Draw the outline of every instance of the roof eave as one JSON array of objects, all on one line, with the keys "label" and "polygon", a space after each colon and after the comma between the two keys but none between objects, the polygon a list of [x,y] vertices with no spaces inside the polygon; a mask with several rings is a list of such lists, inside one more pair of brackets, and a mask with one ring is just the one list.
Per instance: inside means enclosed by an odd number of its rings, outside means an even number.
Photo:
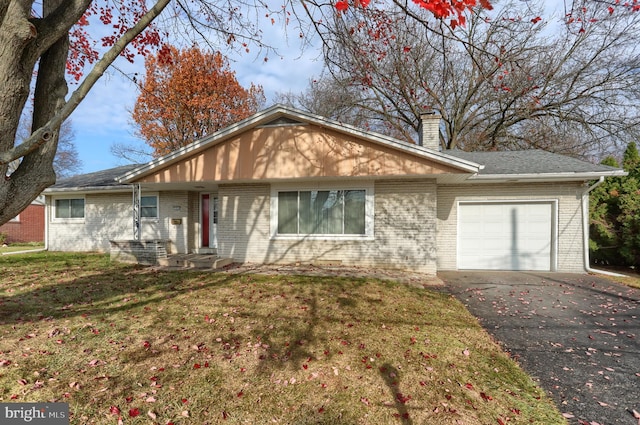
[{"label": "roof eave", "polygon": [[613,171],[573,172],[549,173],[504,174],[490,174],[470,176],[466,181],[481,182],[532,182],[539,181],[552,182],[556,181],[560,182],[565,181],[586,181],[598,179],[601,177],[619,177],[629,175],[625,170],[614,170]]},{"label": "roof eave", "polygon": [[60,188],[48,188],[43,191],[43,195],[56,195],[67,194],[90,193],[94,193],[109,192],[113,193],[118,192],[131,192],[131,186],[127,185],[116,185],[112,186],[99,186]]}]

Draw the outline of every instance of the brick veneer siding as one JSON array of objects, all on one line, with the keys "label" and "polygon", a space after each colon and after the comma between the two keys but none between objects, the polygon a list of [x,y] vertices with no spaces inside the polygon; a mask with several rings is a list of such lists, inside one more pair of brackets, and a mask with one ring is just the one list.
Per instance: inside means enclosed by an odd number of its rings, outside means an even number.
[{"label": "brick veneer siding", "polygon": [[218,232],[218,254],[242,262],[269,263],[293,263],[297,262],[320,263],[332,263],[359,266],[372,266],[386,268],[408,269],[428,273],[436,273],[435,245],[436,241],[436,185],[434,180],[383,180],[374,183],[374,238],[366,240],[311,240],[299,239],[295,240],[271,238],[270,221],[270,185],[221,185],[219,189],[220,206]]},{"label": "brick veneer siding", "polygon": [[[90,194],[84,195],[85,203],[85,218],[78,220],[57,220],[53,218],[53,210],[51,206],[56,198],[47,199],[47,206],[49,210],[48,249],[54,251],[87,251],[110,252],[110,241],[133,240],[132,193],[117,193]],[[188,192],[176,191],[158,193],[159,213],[158,219],[143,219],[141,223],[141,240],[158,240],[169,241],[167,248],[171,253],[187,253],[189,241],[189,210],[190,206]],[[181,220],[180,224],[172,224],[172,219]]]},{"label": "brick veneer siding", "polygon": [[0,233],[7,235],[6,243],[44,242],[44,226],[45,222],[44,215],[45,208],[44,205],[30,204],[27,208],[20,213],[17,221],[10,221],[0,226]]},{"label": "brick veneer siding", "polygon": [[438,225],[437,246],[438,270],[455,270],[457,266],[457,201],[526,200],[557,200],[558,205],[557,230],[557,271],[568,272],[584,272],[582,225],[581,195],[584,190],[579,183],[545,183],[543,184],[474,184],[451,186],[439,186],[437,211]]}]

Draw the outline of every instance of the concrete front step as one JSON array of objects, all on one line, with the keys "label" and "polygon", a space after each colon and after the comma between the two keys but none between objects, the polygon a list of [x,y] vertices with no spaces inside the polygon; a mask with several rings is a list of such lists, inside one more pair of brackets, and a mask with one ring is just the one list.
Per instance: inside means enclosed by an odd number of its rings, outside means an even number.
[{"label": "concrete front step", "polygon": [[186,254],[174,254],[158,261],[159,265],[163,267],[195,268],[202,269],[216,269],[221,268],[232,263],[234,261],[230,258],[221,258],[214,255]]}]

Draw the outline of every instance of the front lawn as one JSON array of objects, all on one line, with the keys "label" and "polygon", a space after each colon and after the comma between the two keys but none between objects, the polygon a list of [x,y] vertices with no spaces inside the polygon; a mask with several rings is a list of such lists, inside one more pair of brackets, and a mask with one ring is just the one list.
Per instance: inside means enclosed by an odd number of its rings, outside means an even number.
[{"label": "front lawn", "polygon": [[218,273],[189,271],[163,271],[112,263],[103,255],[45,253],[0,257],[0,402],[68,401],[73,424],[148,424],[240,424],[558,424],[567,423],[540,388],[505,355],[459,302],[442,293],[375,279]]},{"label": "front lawn", "polygon": [[36,250],[40,250],[44,249],[44,243],[14,243],[16,244],[4,245],[0,245],[0,255],[16,252]]}]

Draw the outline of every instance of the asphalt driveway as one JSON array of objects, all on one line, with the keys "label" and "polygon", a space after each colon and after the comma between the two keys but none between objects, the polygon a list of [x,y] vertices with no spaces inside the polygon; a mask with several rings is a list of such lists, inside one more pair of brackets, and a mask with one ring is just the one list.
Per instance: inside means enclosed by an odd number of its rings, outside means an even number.
[{"label": "asphalt driveway", "polygon": [[640,424],[640,419],[634,417],[634,410],[640,413],[640,290],[616,284],[606,279],[589,275],[533,272],[443,272],[438,274],[452,294],[466,305],[488,331],[552,397],[561,411],[571,424]]}]

